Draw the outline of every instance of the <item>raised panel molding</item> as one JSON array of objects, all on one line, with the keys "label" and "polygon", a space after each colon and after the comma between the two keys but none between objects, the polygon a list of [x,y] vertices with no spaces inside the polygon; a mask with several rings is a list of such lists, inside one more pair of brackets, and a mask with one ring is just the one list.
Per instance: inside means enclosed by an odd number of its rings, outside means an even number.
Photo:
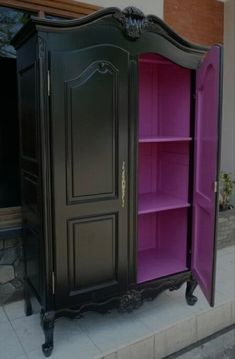
[{"label": "raised panel molding", "polygon": [[21,154],[21,158],[26,161],[36,163],[38,162],[38,152],[37,135],[37,115],[35,110],[37,102],[37,90],[34,84],[36,81],[37,72],[36,65],[36,61],[19,72],[19,80],[20,100],[19,105],[21,110],[20,113],[20,121],[22,125],[21,132],[21,147],[22,149]]},{"label": "raised panel molding", "polygon": [[117,221],[118,214],[108,214],[110,215],[97,216],[93,217],[72,219],[67,221],[67,229],[68,235],[67,239],[68,261],[68,278],[70,295],[76,295],[83,292],[99,289],[112,285],[117,285],[118,279],[118,244]]},{"label": "raised panel molding", "polygon": [[[65,117],[67,172],[66,181],[67,204],[75,204],[82,201],[92,201],[116,198],[118,185],[116,182],[118,165],[117,150],[117,135],[116,137],[118,122],[118,70],[112,63],[105,61],[96,61],[91,64],[76,78],[65,82]],[[94,149],[89,152],[89,141],[90,141]],[[109,87],[109,91],[102,91],[103,86]],[[83,116],[83,121],[77,118]],[[98,118],[101,123],[98,124]]]},{"label": "raised panel molding", "polygon": [[37,176],[32,174],[25,171],[22,171],[22,180],[23,192],[24,194],[22,199],[23,203],[23,207],[27,207],[24,209],[27,214],[29,210],[30,210],[34,215],[39,216],[39,208],[38,203],[40,202],[39,181],[38,177]]}]

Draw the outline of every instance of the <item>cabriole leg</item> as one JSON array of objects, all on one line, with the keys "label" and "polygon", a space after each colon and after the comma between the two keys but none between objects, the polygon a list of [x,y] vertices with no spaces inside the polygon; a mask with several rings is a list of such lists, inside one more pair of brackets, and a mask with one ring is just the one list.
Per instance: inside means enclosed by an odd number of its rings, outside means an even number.
[{"label": "cabriole leg", "polygon": [[42,311],[41,316],[41,322],[42,328],[44,332],[45,338],[45,342],[42,346],[42,350],[45,356],[45,357],[49,357],[51,355],[53,348],[53,339],[54,329],[55,313],[52,311],[43,313]]},{"label": "cabriole leg", "polygon": [[192,294],[197,286],[197,282],[196,280],[192,278],[191,280],[187,282],[186,291],[185,295],[187,303],[192,306],[193,305],[197,302],[197,297]]}]

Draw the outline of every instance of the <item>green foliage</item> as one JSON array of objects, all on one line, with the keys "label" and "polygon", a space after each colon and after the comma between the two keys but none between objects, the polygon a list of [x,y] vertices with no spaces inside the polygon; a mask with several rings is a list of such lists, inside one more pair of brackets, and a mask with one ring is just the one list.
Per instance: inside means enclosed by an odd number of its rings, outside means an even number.
[{"label": "green foliage", "polygon": [[219,200],[220,210],[224,210],[233,208],[233,207],[230,202],[230,198],[233,191],[233,184],[232,177],[230,173],[222,172],[220,174],[220,187]]},{"label": "green foliage", "polygon": [[11,9],[10,8],[0,7],[0,56],[7,57],[15,57],[15,52],[14,48],[10,45],[10,42],[13,37],[19,30],[29,19],[29,14],[24,13],[24,12]]}]

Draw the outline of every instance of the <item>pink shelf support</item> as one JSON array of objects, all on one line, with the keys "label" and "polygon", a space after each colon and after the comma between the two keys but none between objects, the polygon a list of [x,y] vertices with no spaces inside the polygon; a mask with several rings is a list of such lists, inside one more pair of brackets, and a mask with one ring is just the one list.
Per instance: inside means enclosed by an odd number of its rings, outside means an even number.
[{"label": "pink shelf support", "polygon": [[181,208],[185,208],[190,206],[190,204],[184,201],[174,197],[168,195],[163,193],[149,193],[145,194],[139,195],[139,203],[138,214],[143,214],[150,213],[167,210]]},{"label": "pink shelf support", "polygon": [[169,142],[178,142],[191,141],[192,139],[192,137],[169,137],[151,136],[144,136],[146,137],[142,137],[139,139],[139,143],[148,143]]}]

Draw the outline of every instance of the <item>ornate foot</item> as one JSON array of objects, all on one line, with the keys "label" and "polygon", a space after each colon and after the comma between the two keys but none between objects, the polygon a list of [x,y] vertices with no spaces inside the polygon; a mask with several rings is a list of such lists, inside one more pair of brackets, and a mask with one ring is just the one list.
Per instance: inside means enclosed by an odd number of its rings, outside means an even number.
[{"label": "ornate foot", "polygon": [[143,300],[141,291],[133,290],[131,290],[122,296],[122,297],[120,301],[120,305],[119,310],[121,312],[131,312],[136,309],[140,307],[143,303]]},{"label": "ornate foot", "polygon": [[32,315],[32,310],[31,295],[30,291],[28,287],[28,285],[25,280],[24,283],[24,303],[25,311],[25,315],[28,316]]},{"label": "ornate foot", "polygon": [[55,313],[52,311],[50,312],[41,313],[41,322],[42,328],[44,332],[45,338],[45,342],[42,346],[42,350],[45,356],[45,357],[49,357],[51,355],[53,348],[53,337],[54,327]]},{"label": "ornate foot", "polygon": [[193,293],[196,287],[197,287],[197,283],[195,279],[191,279],[191,280],[187,282],[186,292],[185,294],[186,300],[188,304],[189,305],[194,306],[197,301],[198,300],[196,296],[193,295]]}]

